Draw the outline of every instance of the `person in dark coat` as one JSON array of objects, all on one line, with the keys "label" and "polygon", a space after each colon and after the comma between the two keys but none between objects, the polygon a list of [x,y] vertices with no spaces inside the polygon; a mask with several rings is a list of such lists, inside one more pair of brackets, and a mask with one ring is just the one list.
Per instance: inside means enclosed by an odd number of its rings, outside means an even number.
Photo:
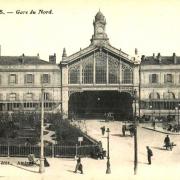
[{"label": "person in dark coat", "polygon": [[104,135],[105,131],[105,126],[102,126],[101,129],[102,135]]},{"label": "person in dark coat", "polygon": [[151,165],[151,157],[153,156],[153,152],[152,151],[149,147],[150,146],[145,147],[147,148],[147,154],[148,160],[148,164]]},{"label": "person in dark coat", "polygon": [[122,132],[123,136],[125,136],[126,126],[127,125],[122,125]]},{"label": "person in dark coat", "polygon": [[170,145],[170,139],[168,135],[167,135],[164,140],[164,143],[165,145],[167,151],[169,146],[170,149],[171,148]]},{"label": "person in dark coat", "polygon": [[76,167],[74,172],[75,172],[76,174],[78,169],[81,173],[82,175],[83,173],[83,167],[81,163],[81,159],[80,156],[77,160],[77,162]]},{"label": "person in dark coat", "polygon": [[50,165],[46,158],[44,158],[44,165],[45,167],[49,167]]}]

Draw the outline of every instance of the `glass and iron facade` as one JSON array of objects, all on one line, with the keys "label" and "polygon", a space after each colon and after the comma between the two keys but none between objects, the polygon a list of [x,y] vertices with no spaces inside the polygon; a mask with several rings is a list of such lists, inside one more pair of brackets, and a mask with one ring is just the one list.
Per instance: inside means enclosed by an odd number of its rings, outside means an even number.
[{"label": "glass and iron facade", "polygon": [[91,53],[83,57],[76,62],[71,65],[69,65],[68,74],[68,84],[133,84],[133,69],[132,65],[126,63],[121,59],[112,54],[107,52],[107,51],[100,50]]}]

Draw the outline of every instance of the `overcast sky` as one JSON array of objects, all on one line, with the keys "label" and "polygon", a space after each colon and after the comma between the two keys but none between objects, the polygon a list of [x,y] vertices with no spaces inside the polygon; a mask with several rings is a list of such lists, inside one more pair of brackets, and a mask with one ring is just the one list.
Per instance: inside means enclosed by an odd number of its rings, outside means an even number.
[{"label": "overcast sky", "polygon": [[[174,52],[180,56],[180,0],[36,0],[38,1],[32,0],[28,2],[25,0],[0,0],[0,9],[5,12],[10,11],[15,12],[12,14],[0,14],[0,42],[2,50],[1,55],[15,55],[19,56],[23,53],[26,55],[37,55],[38,52],[43,60],[48,60],[48,55],[56,53],[58,58],[57,62],[61,61],[62,51],[65,46],[68,56],[82,48],[89,46],[91,37],[93,33],[93,21],[95,14],[98,12],[99,8],[106,18],[107,23],[106,30],[111,45],[119,49],[120,48],[125,52],[131,55],[135,54],[133,49],[138,48],[139,54],[151,55],[159,52],[163,55],[167,55],[171,56]],[[34,15],[28,14],[16,14],[16,10],[26,11],[30,12],[32,9],[38,13],[39,9],[48,10],[52,10],[53,14],[49,15],[35,14]]]}]

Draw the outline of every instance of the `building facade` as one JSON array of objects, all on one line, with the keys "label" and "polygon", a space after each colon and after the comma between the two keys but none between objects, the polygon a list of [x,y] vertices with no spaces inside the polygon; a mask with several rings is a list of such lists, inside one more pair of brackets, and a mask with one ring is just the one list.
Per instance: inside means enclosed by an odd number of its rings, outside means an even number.
[{"label": "building facade", "polygon": [[25,56],[25,55],[13,57],[5,56],[0,56],[0,111],[35,111],[40,109],[41,99],[41,91],[43,86],[44,91],[45,109],[48,112],[52,112],[61,111],[65,117],[76,114],[83,116],[87,116],[92,115],[96,116],[111,112],[115,114],[119,117],[127,119],[133,116],[134,114],[142,116],[144,115],[157,117],[158,116],[175,116],[179,113],[180,99],[180,57],[177,57],[175,53],[171,56],[161,56],[160,54],[146,57],[144,55],[140,61],[136,49],[134,58],[130,56],[121,50],[114,47],[110,44],[108,36],[106,33],[106,20],[103,14],[99,11],[95,16],[93,23],[94,32],[90,41],[89,46],[69,56],[68,57],[64,48],[61,63],[57,64],[55,55],[49,56],[49,62],[40,59],[39,56]]},{"label": "building facade", "polygon": [[[116,114],[122,110],[122,114],[132,110],[135,106],[131,104],[133,104],[134,91],[135,89],[138,97],[139,93],[139,63],[135,57],[131,57],[120,49],[116,49],[116,48],[110,45],[108,37],[106,33],[106,20],[103,14],[99,11],[96,15],[94,21],[93,20],[94,33],[92,36],[90,45],[74,54],[67,56],[65,48],[60,65],[62,73],[62,109],[65,114],[77,113],[82,114],[102,114],[111,111]],[[125,98],[128,102],[127,107],[122,105]],[[136,103],[136,107],[137,111],[138,113],[138,103]]]},{"label": "building facade", "polygon": [[141,91],[141,115],[150,115],[156,117],[166,116],[167,117],[175,116],[177,117],[179,109],[180,101],[180,89],[179,91],[180,83],[180,57],[177,57],[175,53],[174,52],[172,56],[161,56],[160,53],[156,56],[155,55],[151,56],[142,56],[142,59],[140,67],[141,71],[140,79]]},{"label": "building facade", "polygon": [[60,70],[58,65],[56,65],[56,55],[50,56],[49,62],[40,59],[39,56],[25,56],[24,54],[21,56],[1,56],[0,59],[0,111],[6,112],[7,111],[39,111],[41,103],[41,92],[43,86],[44,90],[44,94],[45,110],[51,111],[51,110],[60,108],[61,104],[61,90],[60,92],[61,85],[61,81]]}]

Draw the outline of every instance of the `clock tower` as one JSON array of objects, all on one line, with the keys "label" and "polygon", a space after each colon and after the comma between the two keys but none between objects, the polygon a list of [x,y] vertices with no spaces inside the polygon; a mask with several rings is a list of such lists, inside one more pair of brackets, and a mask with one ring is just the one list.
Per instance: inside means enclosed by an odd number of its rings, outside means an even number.
[{"label": "clock tower", "polygon": [[94,29],[94,33],[91,40],[91,44],[99,45],[109,43],[109,40],[105,31],[106,24],[106,20],[104,16],[99,9],[99,12],[96,14],[95,19],[93,22]]}]

